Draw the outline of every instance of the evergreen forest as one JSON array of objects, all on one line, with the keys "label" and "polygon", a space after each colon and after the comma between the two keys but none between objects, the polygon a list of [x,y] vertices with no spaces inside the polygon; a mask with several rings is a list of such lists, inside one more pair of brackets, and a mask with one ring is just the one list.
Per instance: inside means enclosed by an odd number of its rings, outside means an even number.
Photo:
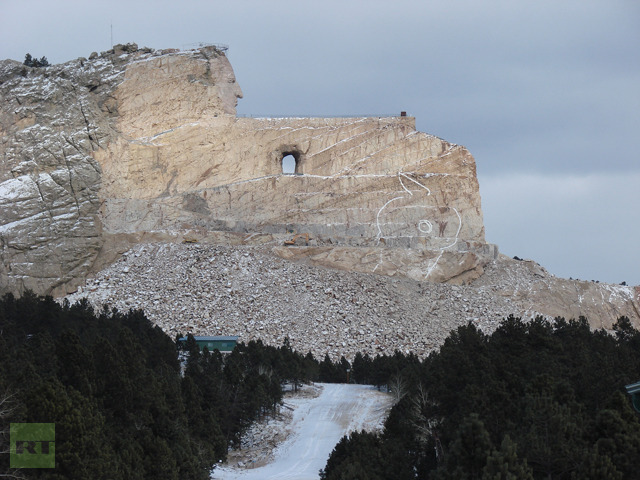
[{"label": "evergreen forest", "polygon": [[[486,335],[470,323],[451,333],[440,350],[421,362],[407,357],[396,359],[396,371],[387,371],[390,389],[398,399],[387,420],[382,435],[356,431],[337,444],[320,476],[324,480],[432,479],[437,480],[483,479],[640,479],[640,422],[624,386],[640,380],[640,334],[624,316],[614,325],[614,335],[601,330],[592,331],[585,318],[568,321],[558,317],[553,323],[540,318],[526,322],[512,316],[504,320],[492,335]],[[353,367],[357,382],[380,383],[374,360],[357,355]]]},{"label": "evergreen forest", "polygon": [[[421,359],[411,353],[372,357],[358,353],[351,363],[344,358],[334,361],[327,355],[320,361],[292,350],[287,339],[280,348],[253,341],[239,344],[229,355],[199,349],[190,334],[186,343],[175,343],[137,309],[125,313],[106,307],[96,312],[85,300],[73,305],[28,293],[19,298],[7,294],[0,299],[0,452],[0,476],[42,479],[205,479],[251,423],[278,410],[286,383],[295,387],[309,381],[368,383],[390,392],[395,401],[382,433],[354,432],[340,440],[319,476],[324,480],[483,479],[640,479],[640,423],[623,386],[640,380],[640,334],[626,317],[620,317],[612,333],[591,330],[586,319],[549,321],[539,318],[527,322],[509,316],[491,336],[469,324],[452,331],[439,351]],[[55,423],[56,469],[10,470],[8,451],[9,424],[14,423]]]},{"label": "evergreen forest", "polygon": [[[297,382],[310,380],[306,368],[310,362],[286,345],[276,349],[256,341],[240,345],[224,358],[219,352],[199,351],[192,336],[187,343],[188,355],[181,354],[173,341],[138,310],[121,313],[114,309],[95,313],[87,302],[60,305],[50,297],[38,298],[30,292],[18,299],[9,294],[0,299],[0,450],[0,477],[62,479],[125,479],[129,480],[158,479],[207,479],[212,466],[225,458],[228,446],[237,442],[242,431],[255,420],[275,410],[282,398],[282,384],[293,379]],[[55,423],[55,469],[9,469],[9,424],[13,423]],[[316,362],[308,372],[318,371]]]}]

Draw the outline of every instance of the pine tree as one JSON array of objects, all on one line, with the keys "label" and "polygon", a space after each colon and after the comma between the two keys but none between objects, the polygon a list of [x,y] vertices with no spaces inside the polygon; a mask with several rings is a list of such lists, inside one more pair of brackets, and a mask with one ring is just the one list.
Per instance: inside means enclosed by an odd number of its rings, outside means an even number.
[{"label": "pine tree", "polygon": [[321,382],[332,383],[339,382],[341,378],[339,371],[335,364],[331,360],[327,353],[325,356],[319,367],[319,379]]},{"label": "pine tree", "polygon": [[353,363],[352,376],[353,380],[357,383],[366,384],[371,382],[371,371],[372,363],[371,359],[367,353],[363,356],[361,352],[357,352],[354,358]]},{"label": "pine tree", "polygon": [[441,469],[439,478],[446,479],[481,479],[483,475],[483,470],[493,449],[493,446],[488,433],[482,421],[477,414],[471,414],[459,427],[456,437],[452,443],[446,458],[446,470]]},{"label": "pine tree", "polygon": [[611,408],[601,410],[597,415],[595,421],[597,440],[595,445],[598,453],[610,459],[617,469],[628,479],[637,474],[637,462],[640,457],[640,423],[629,405],[628,399],[622,397],[622,393],[616,392],[612,397],[611,406],[618,406],[619,410]]},{"label": "pine tree", "polygon": [[45,67],[49,66],[49,63],[45,56],[44,56],[40,58],[41,59],[33,58],[30,53],[25,54],[25,59],[23,63],[25,66],[32,67]]},{"label": "pine tree", "polygon": [[585,457],[581,466],[571,474],[571,480],[595,479],[602,480],[622,480],[625,478],[633,478],[637,472],[634,471],[631,476],[625,477],[616,467],[614,463],[609,456],[602,454],[596,450],[586,451]]},{"label": "pine tree", "polygon": [[580,415],[578,406],[574,405],[574,411],[566,404],[562,404],[545,394],[529,394],[523,400],[523,412],[520,421],[521,434],[518,439],[520,451],[525,455],[534,472],[540,472],[550,478],[563,472],[569,472],[578,465],[583,455],[585,444],[583,427],[588,421]]},{"label": "pine tree", "polygon": [[516,444],[511,441],[510,437],[506,435],[503,440],[499,449],[492,452],[488,458],[482,473],[482,480],[533,480],[533,472],[527,464],[526,460],[523,461],[518,458]]}]

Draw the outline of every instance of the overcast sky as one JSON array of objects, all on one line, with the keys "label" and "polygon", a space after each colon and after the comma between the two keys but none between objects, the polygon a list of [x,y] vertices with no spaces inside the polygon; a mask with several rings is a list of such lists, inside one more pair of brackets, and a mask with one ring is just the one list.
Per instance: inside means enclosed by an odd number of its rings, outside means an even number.
[{"label": "overcast sky", "polygon": [[228,55],[244,93],[237,113],[265,115],[299,114],[306,115],[375,114],[406,112],[416,118],[417,129],[467,147],[476,158],[487,240],[498,245],[505,255],[534,259],[557,276],[640,285],[640,163],[638,143],[640,139],[640,3],[636,0],[538,0],[534,2],[455,0],[194,1],[0,0],[0,58],[23,60],[26,52],[56,64],[111,48],[111,41],[155,48],[188,48],[198,42],[229,44]]}]

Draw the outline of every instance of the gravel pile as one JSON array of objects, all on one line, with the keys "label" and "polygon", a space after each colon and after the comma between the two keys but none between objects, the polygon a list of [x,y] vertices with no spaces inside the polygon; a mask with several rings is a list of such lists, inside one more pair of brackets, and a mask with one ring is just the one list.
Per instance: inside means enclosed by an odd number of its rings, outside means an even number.
[{"label": "gravel pile", "polygon": [[396,349],[422,356],[439,347],[451,330],[470,321],[487,331],[493,330],[502,318],[518,310],[511,298],[496,294],[496,286],[458,286],[326,269],[284,260],[271,254],[269,247],[244,246],[238,247],[198,244],[166,244],[139,244],[68,297],[72,303],[86,296],[97,309],[107,304],[120,310],[143,309],[148,318],[172,337],[178,333],[200,335],[239,335],[241,342],[259,338],[268,344],[281,345],[288,336],[293,348],[302,352],[310,351],[320,360],[327,352],[334,360],[343,355],[351,360],[357,351],[371,354],[392,354]]}]

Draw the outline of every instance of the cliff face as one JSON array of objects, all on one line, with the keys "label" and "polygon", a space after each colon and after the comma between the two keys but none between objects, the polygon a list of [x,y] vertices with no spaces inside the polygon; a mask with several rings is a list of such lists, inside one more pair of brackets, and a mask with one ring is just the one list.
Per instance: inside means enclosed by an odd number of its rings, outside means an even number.
[{"label": "cliff face", "polygon": [[117,113],[113,96],[114,79],[121,74],[122,68],[109,61],[99,59],[93,62],[77,61],[44,69],[29,68],[10,60],[0,62],[0,254],[0,284],[3,290],[19,291],[28,288],[44,293],[83,277],[92,264],[102,245],[99,190],[102,169],[93,156],[94,152],[109,144],[117,135],[113,128],[113,119]]},{"label": "cliff face", "polygon": [[[406,275],[416,279],[464,281],[478,276],[496,249],[485,244],[479,193],[474,160],[467,150],[416,130],[411,117],[363,118],[248,119],[235,117],[235,104],[242,94],[226,56],[214,46],[186,52],[119,51],[43,69],[29,68],[9,60],[1,63],[2,133],[2,282],[7,289],[32,288],[39,292],[60,292],[83,280],[94,264],[101,265],[115,259],[117,251],[145,237],[190,230],[195,236],[226,232],[227,241],[239,242],[252,233],[280,244],[292,232],[311,233],[313,249],[296,255],[309,256],[316,263],[369,272]],[[287,153],[296,157],[296,174],[283,174],[282,159]],[[291,252],[279,249],[280,255],[291,256]]]},{"label": "cliff face", "polygon": [[[480,197],[474,159],[465,148],[415,130],[413,117],[366,118],[237,118],[234,110],[242,92],[224,53],[212,46],[190,51],[155,51],[130,46],[47,68],[30,68],[10,60],[0,62],[0,290],[19,292],[29,287],[39,293],[65,294],[114,261],[132,246],[140,242],[197,240],[202,243],[237,245],[267,244],[271,253],[290,260],[366,274],[371,273],[423,281],[465,284],[481,279],[486,266],[496,262],[498,248],[485,242]],[[282,244],[296,233],[310,234],[310,244],[288,248]],[[635,306],[625,297],[614,311],[633,314]],[[283,173],[283,156],[295,157],[295,173]]]},{"label": "cliff face", "polygon": [[[103,168],[102,187],[104,232],[110,235],[190,229],[269,235],[280,243],[288,232],[310,233],[315,249],[294,252],[317,263],[352,270],[400,275],[436,281],[463,281],[479,276],[483,265],[495,256],[495,248],[485,244],[479,193],[474,161],[468,150],[415,130],[413,118],[311,118],[251,119],[235,117],[235,101],[242,95],[227,59],[216,51],[156,57],[130,64],[115,94],[119,108],[117,127],[123,136],[94,155]],[[283,175],[282,158],[291,153],[296,159],[295,175]],[[275,251],[287,257],[295,253],[283,248]],[[408,256],[406,247],[416,250]]]},{"label": "cliff face", "polygon": [[[138,231],[177,230],[197,227],[203,230],[269,234],[276,238],[289,232],[310,233],[316,248],[312,251],[296,252],[320,262],[340,244],[346,254],[342,256],[344,268],[385,274],[398,272],[419,279],[443,281],[462,276],[478,276],[482,264],[493,258],[495,249],[485,244],[479,193],[473,158],[465,149],[415,131],[409,118],[294,119],[239,119],[222,115],[170,129],[158,135],[113,143],[95,156],[103,167],[104,225],[110,234]],[[282,174],[282,157],[290,152],[297,158],[296,175]],[[406,247],[420,251],[415,255],[406,255]],[[283,255],[292,253],[279,249]]]}]

